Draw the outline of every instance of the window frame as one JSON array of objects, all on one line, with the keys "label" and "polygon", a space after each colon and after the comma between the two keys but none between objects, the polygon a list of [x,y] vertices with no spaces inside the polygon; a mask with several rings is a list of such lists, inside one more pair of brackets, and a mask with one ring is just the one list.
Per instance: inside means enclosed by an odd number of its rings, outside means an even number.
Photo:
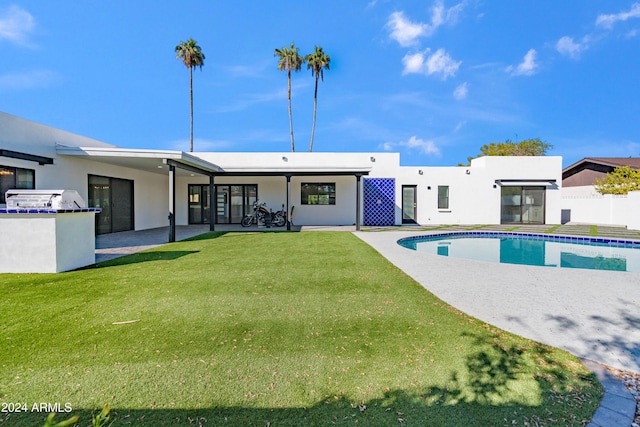
[{"label": "window frame", "polygon": [[[13,166],[7,166],[0,164],[0,169],[9,170],[13,175],[13,186],[6,188],[0,187],[0,204],[6,204],[5,195],[6,191],[12,189],[36,189],[36,173],[35,169],[24,168]],[[18,186],[18,178],[19,172],[26,172],[31,174],[31,187]]]},{"label": "window frame", "polygon": [[[439,210],[446,210],[450,209],[450,192],[449,190],[450,186],[448,185],[440,185],[436,188],[438,188],[438,192],[437,197],[438,197],[437,204]],[[442,190],[446,190],[446,194],[442,195]]]},{"label": "window frame", "polygon": [[[301,205],[308,206],[336,206],[336,182],[302,182],[300,185],[300,199]],[[316,196],[317,203],[309,203],[309,196]],[[320,188],[321,187],[329,187],[325,190]],[[305,190],[311,189],[315,191],[310,192]],[[325,204],[320,202],[326,200]]]}]

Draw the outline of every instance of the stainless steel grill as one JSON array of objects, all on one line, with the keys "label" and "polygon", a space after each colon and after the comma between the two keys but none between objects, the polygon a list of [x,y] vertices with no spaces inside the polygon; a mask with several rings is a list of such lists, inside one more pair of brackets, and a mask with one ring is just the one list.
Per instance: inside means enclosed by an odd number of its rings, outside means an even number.
[{"label": "stainless steel grill", "polygon": [[76,190],[37,190],[15,189],[6,191],[6,205],[7,209],[40,209],[63,210],[77,210],[86,208],[86,203]]}]

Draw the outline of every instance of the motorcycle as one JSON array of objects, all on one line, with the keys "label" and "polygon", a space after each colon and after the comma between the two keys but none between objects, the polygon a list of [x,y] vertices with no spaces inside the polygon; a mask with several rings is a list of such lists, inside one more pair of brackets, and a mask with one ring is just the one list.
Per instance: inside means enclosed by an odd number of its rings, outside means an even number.
[{"label": "motorcycle", "polygon": [[261,203],[256,200],[253,204],[253,211],[242,219],[241,224],[244,227],[248,227],[255,223],[261,225],[269,223],[278,227],[283,227],[286,223],[286,212],[284,212],[284,204],[283,206],[283,210],[275,212],[267,208],[265,202]]}]

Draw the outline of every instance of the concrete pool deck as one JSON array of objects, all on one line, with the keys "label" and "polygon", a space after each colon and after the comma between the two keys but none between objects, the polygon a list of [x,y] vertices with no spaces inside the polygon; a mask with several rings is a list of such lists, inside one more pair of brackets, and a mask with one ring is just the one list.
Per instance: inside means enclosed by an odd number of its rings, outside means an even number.
[{"label": "concrete pool deck", "polygon": [[577,356],[621,369],[640,372],[640,273],[542,267],[493,263],[432,255],[404,248],[397,244],[398,239],[423,234],[434,234],[438,231],[415,230],[410,231],[358,232],[354,234],[370,245],[386,258],[439,298],[458,309],[481,320],[518,335],[567,350]]}]

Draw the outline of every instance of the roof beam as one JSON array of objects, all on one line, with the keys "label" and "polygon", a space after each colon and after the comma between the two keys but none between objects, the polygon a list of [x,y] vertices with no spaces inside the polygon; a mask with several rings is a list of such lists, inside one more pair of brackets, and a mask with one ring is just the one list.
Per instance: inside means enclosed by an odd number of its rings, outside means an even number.
[{"label": "roof beam", "polygon": [[0,157],[6,157],[35,162],[39,163],[39,165],[49,165],[55,163],[53,158],[36,155],[8,150],[4,149],[0,149]]}]

